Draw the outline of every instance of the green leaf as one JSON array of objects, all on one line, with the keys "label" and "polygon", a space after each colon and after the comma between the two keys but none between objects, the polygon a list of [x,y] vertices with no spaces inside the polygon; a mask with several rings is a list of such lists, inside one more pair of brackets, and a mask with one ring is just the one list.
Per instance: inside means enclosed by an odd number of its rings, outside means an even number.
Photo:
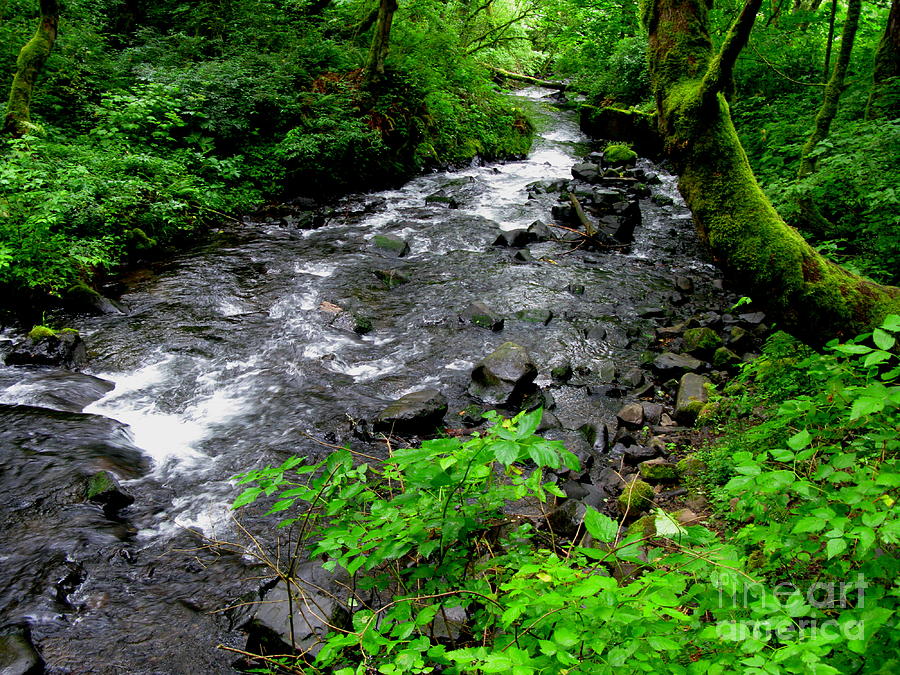
[{"label": "green leaf", "polygon": [[516,439],[522,439],[532,435],[538,427],[542,418],[543,413],[543,409],[540,407],[530,412],[525,414],[520,418],[516,432]]},{"label": "green leaf", "polygon": [[864,360],[863,364],[865,367],[869,367],[886,362],[892,358],[892,354],[889,352],[881,350],[877,350],[869,354]]},{"label": "green leaf", "polygon": [[895,314],[891,314],[886,317],[881,327],[883,329],[887,331],[896,332],[900,332],[900,315]]},{"label": "green leaf", "polygon": [[866,397],[862,397],[853,402],[851,410],[851,420],[856,420],[863,416],[879,412],[884,409],[884,400]]},{"label": "green leaf", "polygon": [[895,337],[886,332],[880,328],[876,328],[873,333],[873,340],[878,348],[882,350],[888,350],[892,349],[896,342]]},{"label": "green leaf", "polygon": [[618,527],[617,523],[607,516],[600,513],[592,507],[588,507],[584,517],[584,523],[587,530],[596,541],[604,543],[609,543],[614,541],[618,533]]},{"label": "green leaf", "polygon": [[263,490],[258,487],[251,487],[244,490],[235,500],[231,507],[232,509],[236,509],[254,502]]},{"label": "green leaf", "polygon": [[796,452],[808,446],[811,442],[812,438],[808,430],[804,429],[788,439],[787,443],[790,448]]},{"label": "green leaf", "polygon": [[841,344],[834,347],[835,350],[845,354],[858,355],[871,353],[870,352],[874,350],[870,347],[864,345],[850,344]]},{"label": "green leaf", "polygon": [[493,453],[497,461],[508,467],[519,458],[519,445],[513,441],[505,440],[493,442],[488,448]]},{"label": "green leaf", "polygon": [[827,521],[817,517],[812,516],[802,518],[796,523],[791,532],[795,534],[821,531],[827,525]]},{"label": "green leaf", "polygon": [[839,555],[845,551],[847,547],[847,541],[842,538],[835,538],[829,540],[827,544],[826,549],[828,559],[834,558],[835,556]]},{"label": "green leaf", "polygon": [[542,467],[559,468],[559,456],[554,447],[548,442],[542,440],[527,445],[527,450],[528,454],[538,467]]}]

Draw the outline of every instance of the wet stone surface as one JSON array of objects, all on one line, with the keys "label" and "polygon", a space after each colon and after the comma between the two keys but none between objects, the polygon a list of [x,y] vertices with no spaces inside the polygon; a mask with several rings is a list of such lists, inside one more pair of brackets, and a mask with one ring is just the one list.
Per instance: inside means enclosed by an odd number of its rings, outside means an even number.
[{"label": "wet stone surface", "polygon": [[[752,347],[759,316],[726,325],[720,318],[737,299],[724,295],[717,270],[704,259],[671,175],[643,160],[638,165],[653,198],[620,199],[637,177],[591,178],[593,184],[573,185],[572,170],[591,150],[571,114],[540,102],[545,92],[531,90],[518,101],[546,119],[529,159],[422,176],[396,190],[348,197],[327,213],[307,215],[300,204],[276,209],[224,230],[201,247],[127,280],[123,315],[80,315],[71,321],[87,343],[89,359],[76,378],[57,369],[21,366],[0,368],[0,469],[0,577],[13,581],[0,592],[0,625],[25,626],[49,673],[230,673],[236,656],[215,646],[246,647],[248,612],[225,609],[261,597],[251,562],[199,538],[237,539],[228,506],[239,492],[231,477],[297,455],[321,458],[328,450],[309,437],[375,454],[384,450],[366,431],[390,404],[413,392],[432,390],[447,398],[447,425],[478,424],[469,387],[475,366],[505,343],[522,345],[537,372],[519,404],[546,406],[545,434],[565,441],[584,461],[582,475],[560,477],[583,502],[614,509],[621,481],[608,466],[610,447],[622,446],[615,459],[631,467],[663,452],[645,449],[616,415],[628,404],[655,402],[670,411],[684,364],[664,364],[669,387],[649,365],[655,356],[676,344],[691,317],[715,313],[712,329]],[[583,193],[586,215],[598,222],[606,203],[641,212],[630,244],[607,250],[580,248],[578,235],[555,227],[551,214],[573,191]],[[106,470],[135,502],[107,512],[84,495],[89,478]],[[502,241],[528,247],[495,246],[499,231],[526,230],[539,219],[549,227]],[[365,333],[336,320],[328,306],[367,321]],[[642,422],[673,423],[661,409],[640,408]],[[256,533],[268,533],[274,524],[250,513],[244,525]],[[489,327],[471,319],[473,302],[489,309]]]}]

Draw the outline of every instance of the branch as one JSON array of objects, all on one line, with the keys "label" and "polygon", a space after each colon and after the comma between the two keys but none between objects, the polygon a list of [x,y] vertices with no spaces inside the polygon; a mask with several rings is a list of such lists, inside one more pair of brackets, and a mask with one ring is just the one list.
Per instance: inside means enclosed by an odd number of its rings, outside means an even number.
[{"label": "branch", "polygon": [[729,31],[718,54],[713,58],[703,79],[700,92],[702,104],[706,105],[714,101],[718,93],[724,90],[731,82],[735,63],[741,51],[748,41],[757,15],[763,0],[746,0],[744,7]]}]

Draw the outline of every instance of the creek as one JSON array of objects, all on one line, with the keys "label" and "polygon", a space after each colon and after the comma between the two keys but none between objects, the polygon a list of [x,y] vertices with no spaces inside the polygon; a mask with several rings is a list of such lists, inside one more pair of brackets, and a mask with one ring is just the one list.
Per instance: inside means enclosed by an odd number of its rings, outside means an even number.
[{"label": "creek", "polygon": [[[529,245],[532,261],[515,260],[514,249],[492,246],[499,232],[548,221],[559,195],[528,192],[529,183],[571,178],[571,166],[590,149],[573,113],[548,104],[544,90],[519,91],[519,100],[538,120],[539,132],[528,159],[418,176],[399,189],[342,198],[321,228],[299,229],[290,217],[251,217],[224,227],[201,246],[127,279],[124,315],[72,316],[91,356],[82,372],[23,366],[0,366],[0,626],[24,626],[51,673],[229,673],[236,655],[216,648],[217,643],[243,648],[247,640],[234,613],[221,612],[259,585],[246,559],[205,548],[194,532],[221,539],[235,536],[228,506],[238,493],[232,476],[297,454],[320,458],[328,449],[313,440],[367,447],[359,429],[396,397],[425,387],[442,391],[449,400],[448,426],[458,426],[456,414],[472,402],[465,392],[474,365],[506,340],[526,346],[539,369],[538,384],[550,388],[549,369],[554,360],[569,359],[578,375],[571,383],[551,386],[562,439],[573,436],[582,425],[611,422],[623,400],[595,395],[588,389],[608,362],[621,373],[640,368],[658,327],[723,304],[719,272],[704,258],[672,176],[641,159],[640,166],[661,174],[654,193],[674,198],[674,205],[641,199],[642,220],[633,245],[623,251],[587,252],[553,240]],[[136,501],[110,516],[81,497],[84,479],[99,470],[113,471]],[[471,302],[480,300],[506,319],[502,332],[488,330],[459,319]],[[399,259],[373,245],[373,236],[393,234],[409,242],[410,252]],[[371,332],[359,335],[336,319],[335,306],[371,322]],[[552,311],[549,324],[515,317],[518,310]],[[378,270],[398,272],[409,281],[389,288]],[[692,280],[689,299],[675,289],[678,278]],[[452,196],[450,202],[424,199],[435,193]]]}]

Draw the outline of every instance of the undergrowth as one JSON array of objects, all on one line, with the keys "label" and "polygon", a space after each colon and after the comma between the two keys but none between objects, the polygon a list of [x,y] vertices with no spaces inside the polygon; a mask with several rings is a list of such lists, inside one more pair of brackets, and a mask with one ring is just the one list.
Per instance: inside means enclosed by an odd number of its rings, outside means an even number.
[{"label": "undergrowth", "polygon": [[[307,465],[297,457],[278,467],[244,473],[239,482],[249,486],[234,503],[238,509],[267,496],[277,499],[269,512],[286,515],[280,526],[299,527],[304,535],[295,555],[320,560],[327,569],[344,569],[353,579],[342,602],[353,614],[347,626],[330,631],[320,649],[295,657],[266,658],[268,672],[360,674],[365,673],[704,673],[888,673],[900,664],[898,620],[900,518],[894,502],[900,497],[900,368],[897,351],[900,317],[891,315],[880,329],[844,344],[832,343],[824,355],[807,350],[781,336],[771,340],[763,357],[745,369],[740,380],[744,393],[719,408],[722,422],[754,416],[758,424],[732,429],[708,454],[704,486],[722,505],[723,527],[685,526],[659,508],[652,508],[655,532],[623,526],[637,514],[624,513],[619,523],[589,507],[574,539],[561,539],[535,519],[513,517],[505,504],[549,510],[552,500],[564,498],[554,478],[577,468],[577,460],[559,444],[534,435],[542,412],[522,413],[508,421],[491,414],[492,427],[467,439],[442,438],[394,452],[388,460],[357,464],[348,450],[339,450],[322,463]],[[292,563],[275,571],[278,578],[302,596],[302,584],[291,577]],[[454,631],[438,630],[445,612],[465,616]]]}]

